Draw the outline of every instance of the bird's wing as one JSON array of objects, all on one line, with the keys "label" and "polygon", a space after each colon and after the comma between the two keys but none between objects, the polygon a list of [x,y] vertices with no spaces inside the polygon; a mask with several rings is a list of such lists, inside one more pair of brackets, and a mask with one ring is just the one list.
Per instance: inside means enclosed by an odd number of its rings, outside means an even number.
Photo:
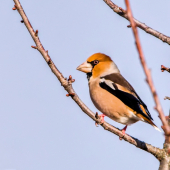
[{"label": "bird's wing", "polygon": [[140,117],[146,120],[153,120],[150,113],[149,112],[146,105],[144,103],[137,94],[133,88],[121,74],[117,73],[112,73],[114,74],[107,75],[100,78],[100,87],[106,90],[118,98],[126,105],[136,112],[138,115]]}]

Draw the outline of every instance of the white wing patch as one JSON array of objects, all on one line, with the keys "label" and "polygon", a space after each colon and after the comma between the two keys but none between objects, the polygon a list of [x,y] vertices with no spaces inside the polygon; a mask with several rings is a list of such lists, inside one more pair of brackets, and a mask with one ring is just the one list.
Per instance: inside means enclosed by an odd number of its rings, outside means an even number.
[{"label": "white wing patch", "polygon": [[112,80],[107,80],[103,78],[100,78],[100,83],[104,83],[108,85],[111,89],[116,90],[113,85],[114,82],[110,81]]}]

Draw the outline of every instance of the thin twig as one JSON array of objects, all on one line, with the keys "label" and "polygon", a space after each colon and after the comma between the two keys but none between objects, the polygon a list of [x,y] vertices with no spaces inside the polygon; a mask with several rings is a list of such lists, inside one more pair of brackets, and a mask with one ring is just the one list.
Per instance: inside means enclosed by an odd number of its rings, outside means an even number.
[{"label": "thin twig", "polygon": [[161,106],[156,90],[153,83],[150,71],[147,66],[145,59],[140,42],[137,29],[136,27],[136,23],[134,21],[132,13],[130,7],[129,1],[127,0],[125,0],[126,5],[127,9],[127,14],[131,24],[132,28],[136,43],[137,50],[138,50],[140,60],[144,70],[146,76],[146,80],[149,86],[153,96],[155,103],[155,108],[157,111],[161,120],[163,125],[162,128],[167,136],[168,135],[170,134],[170,129],[167,122]]},{"label": "thin twig", "polygon": [[161,65],[161,70],[162,72],[166,71],[170,73],[170,68],[168,68],[163,65]]},{"label": "thin twig", "polygon": [[[45,51],[39,39],[38,35],[36,36],[32,26],[31,25],[19,1],[20,0],[14,0],[16,6],[18,11],[22,18],[24,22],[24,23],[32,37],[36,45],[36,49],[40,52],[50,68],[55,75],[57,77],[61,84],[76,103],[77,103],[84,113],[85,113],[92,119],[96,122],[100,123],[101,122],[97,119],[96,118],[94,113],[83,103],[74,90],[71,83],[75,81],[71,78],[73,77],[69,77],[69,80],[65,79],[54,64],[49,55],[48,56],[48,51]],[[113,126],[106,122],[100,125],[106,130],[107,130],[122,138],[126,141],[133,145],[150,153],[156,157],[157,159],[161,160],[162,158],[161,156],[164,151],[151,145],[137,139],[126,134],[124,136],[121,131]]]},{"label": "thin twig", "polygon": [[170,99],[170,97],[166,96],[165,96],[164,100],[168,99],[169,101]]},{"label": "thin twig", "polygon": [[[136,25],[138,27],[145,31],[147,33],[152,35],[166,43],[170,45],[170,37],[167,36],[149,27],[144,23],[141,22],[134,18],[133,17],[134,22]],[[122,17],[128,20],[129,20],[129,19],[125,10],[115,4],[110,0],[103,0],[114,12],[118,14]]]}]

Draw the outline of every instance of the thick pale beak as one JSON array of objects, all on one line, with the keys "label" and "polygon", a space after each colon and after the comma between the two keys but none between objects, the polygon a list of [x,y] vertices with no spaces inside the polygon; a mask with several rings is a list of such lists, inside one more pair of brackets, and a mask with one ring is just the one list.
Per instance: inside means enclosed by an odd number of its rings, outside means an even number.
[{"label": "thick pale beak", "polygon": [[77,70],[87,73],[90,73],[92,70],[92,66],[89,62],[88,64],[87,61],[81,64],[81,65],[77,67]]}]

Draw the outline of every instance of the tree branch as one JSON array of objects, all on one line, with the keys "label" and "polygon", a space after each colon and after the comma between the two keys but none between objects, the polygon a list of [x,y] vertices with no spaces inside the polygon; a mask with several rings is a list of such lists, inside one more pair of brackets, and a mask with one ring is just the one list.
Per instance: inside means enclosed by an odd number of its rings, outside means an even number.
[{"label": "tree branch", "polygon": [[[163,149],[165,152],[163,158],[160,162],[160,165],[159,170],[169,170],[170,168],[170,137],[169,136],[165,136],[165,140],[164,144]],[[167,121],[169,126],[170,126],[170,113],[169,116],[166,116]]]},{"label": "tree branch", "polygon": [[168,68],[163,65],[161,65],[161,71],[164,72],[165,70],[170,73],[170,68]]},{"label": "tree branch", "polygon": [[[38,30],[34,32],[33,28],[30,23],[19,1],[20,0],[13,0],[15,4],[15,7],[21,16],[22,18],[22,23],[24,23],[30,34],[36,45],[37,46],[32,46],[32,48],[37,49],[41,54],[47,63],[51,70],[58,79],[59,80],[61,84],[68,93],[67,96],[71,96],[73,100],[77,103],[83,112],[87,114],[90,118],[99,123],[100,123],[100,119],[96,119],[95,115],[81,100],[75,92],[72,86],[72,82],[74,82],[74,81],[70,75],[68,80],[64,78],[53,62],[48,54],[48,51],[45,51],[45,50],[39,39],[38,34]],[[155,156],[158,160],[161,160],[163,154],[163,150],[155,147],[151,145],[137,139],[126,134],[124,135],[123,136],[122,131],[106,122],[100,125],[106,130],[107,130],[122,138],[126,141],[135,146],[150,153]]]},{"label": "tree branch", "polygon": [[170,134],[170,129],[167,122],[161,106],[156,90],[153,83],[150,71],[147,66],[145,59],[140,42],[137,29],[133,17],[130,7],[129,1],[127,0],[125,0],[127,8],[127,17],[129,18],[132,28],[135,39],[136,45],[139,55],[140,60],[144,70],[146,76],[146,80],[149,86],[153,96],[155,103],[155,108],[157,111],[161,120],[163,125],[162,128],[167,136],[168,135]]},{"label": "tree branch", "polygon": [[163,149],[164,152],[163,153],[162,159],[160,161],[160,165],[159,170],[169,170],[170,156],[169,157],[170,145],[170,117],[168,117],[166,118],[164,114],[156,92],[156,90],[154,86],[150,72],[150,71],[147,66],[144,56],[141,46],[136,25],[133,18],[132,12],[130,7],[129,0],[125,0],[126,5],[127,9],[127,15],[130,21],[133,32],[135,39],[136,45],[139,55],[140,60],[144,70],[146,77],[147,82],[153,95],[154,100],[156,105],[155,108],[157,111],[161,120],[163,125],[162,128],[164,130],[165,134],[165,141]]},{"label": "tree branch", "polygon": [[168,99],[169,101],[170,99],[170,97],[166,96],[165,96],[164,100]]},{"label": "tree branch", "polygon": [[[134,17],[133,20],[137,27],[141,28],[143,30],[147,33],[152,35],[166,43],[170,45],[170,37],[167,36],[149,27],[144,23],[142,23],[136,19]],[[115,4],[110,0],[103,0],[113,11],[121,16],[126,19],[129,20],[127,14],[125,10]],[[130,25],[127,27],[131,27]]]}]

